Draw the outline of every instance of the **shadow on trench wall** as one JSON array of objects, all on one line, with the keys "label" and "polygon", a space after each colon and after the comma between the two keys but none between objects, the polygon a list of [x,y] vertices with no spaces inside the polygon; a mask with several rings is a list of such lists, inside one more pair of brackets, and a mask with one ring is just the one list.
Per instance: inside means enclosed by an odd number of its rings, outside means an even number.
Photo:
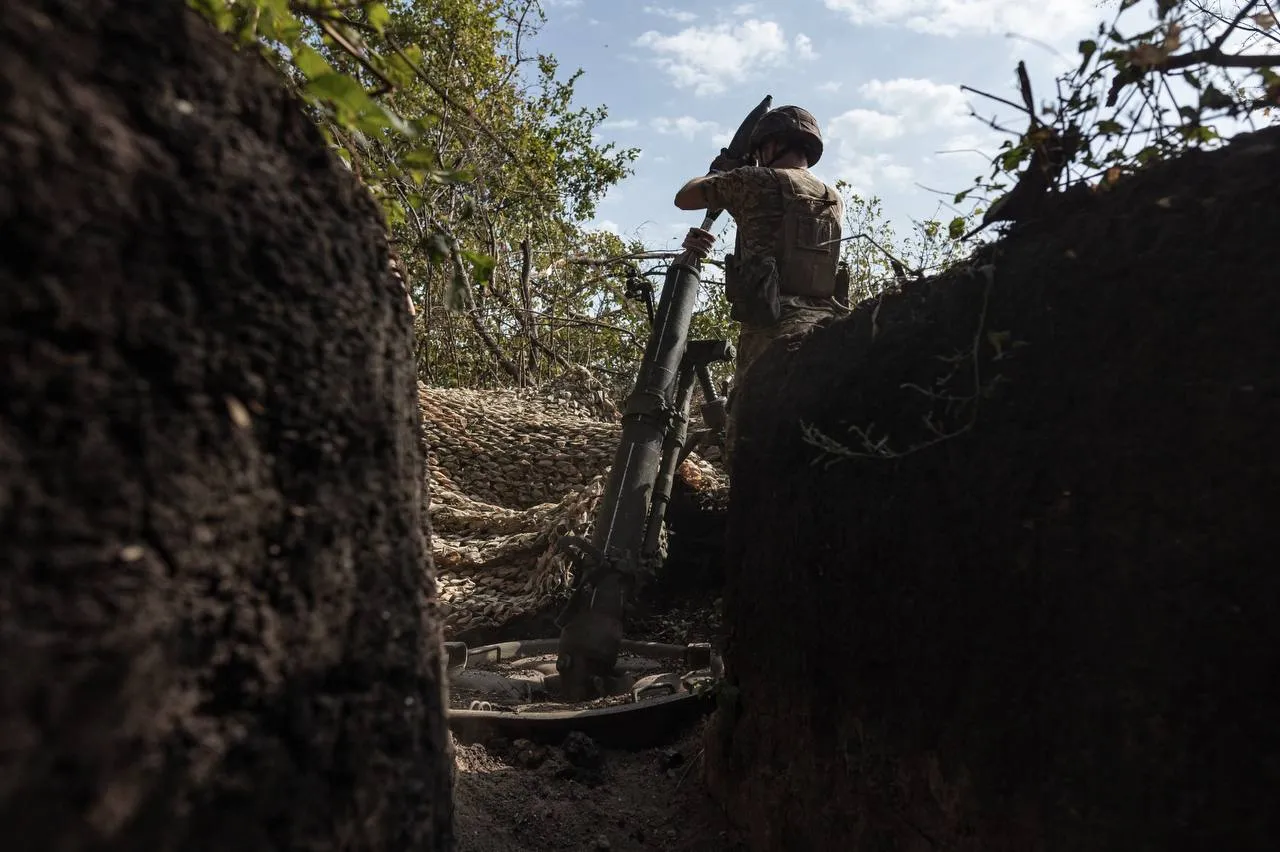
[{"label": "shadow on trench wall", "polygon": [[0,5],[0,507],[0,666],[0,834],[31,850],[450,849],[450,769],[439,679],[438,635],[425,610],[428,588],[416,398],[404,293],[388,270],[387,246],[376,208],[264,65],[232,48],[180,4],[117,0],[10,0]]},{"label": "shadow on trench wall", "polygon": [[[979,254],[972,266],[884,298],[875,335],[869,304],[792,352],[773,350],[760,364],[746,395],[740,473],[730,499],[727,611],[731,634],[726,663],[735,684],[708,740],[708,778],[758,850],[1137,850],[1268,849],[1280,829],[1270,795],[1280,781],[1280,735],[1269,710],[1280,657],[1279,525],[1280,305],[1272,248],[1280,207],[1280,129],[1235,140],[1226,150],[1163,164],[1105,194],[1061,198],[1046,216]],[[823,455],[822,435],[846,448]]]}]

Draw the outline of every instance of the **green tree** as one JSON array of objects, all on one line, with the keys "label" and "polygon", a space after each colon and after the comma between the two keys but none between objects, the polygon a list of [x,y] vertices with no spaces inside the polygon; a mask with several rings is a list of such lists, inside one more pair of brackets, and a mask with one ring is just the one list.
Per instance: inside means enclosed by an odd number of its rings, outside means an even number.
[{"label": "green tree", "polygon": [[575,359],[593,350],[599,326],[563,324],[561,317],[587,313],[601,302],[601,291],[563,266],[550,276],[534,277],[535,260],[576,252],[592,239],[581,227],[606,189],[628,174],[637,152],[594,141],[607,109],[576,107],[573,93],[581,72],[564,75],[554,57],[528,50],[545,18],[536,0],[403,0],[399,2],[341,2],[337,0],[190,0],[223,30],[263,49],[306,103],[345,161],[383,205],[403,276],[420,316],[420,365],[424,379],[445,385],[538,382],[575,368]]},{"label": "green tree", "polygon": [[846,181],[837,181],[836,187],[845,205],[844,238],[842,260],[848,265],[851,277],[849,298],[851,305],[876,296],[905,279],[938,272],[968,253],[958,237],[968,229],[969,219],[960,216],[946,226],[938,219],[915,221],[906,237],[899,237],[885,216],[880,198],[860,195]]}]

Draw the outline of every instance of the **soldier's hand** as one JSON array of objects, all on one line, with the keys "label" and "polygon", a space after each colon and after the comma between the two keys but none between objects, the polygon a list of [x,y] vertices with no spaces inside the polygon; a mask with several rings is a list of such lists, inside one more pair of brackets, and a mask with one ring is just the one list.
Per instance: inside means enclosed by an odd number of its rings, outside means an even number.
[{"label": "soldier's hand", "polygon": [[682,248],[697,252],[705,257],[709,253],[715,242],[715,236],[708,231],[696,227],[690,229],[682,244]]},{"label": "soldier's hand", "polygon": [[746,164],[744,159],[736,158],[729,155],[725,149],[710,163],[709,172],[721,172],[730,171]]}]

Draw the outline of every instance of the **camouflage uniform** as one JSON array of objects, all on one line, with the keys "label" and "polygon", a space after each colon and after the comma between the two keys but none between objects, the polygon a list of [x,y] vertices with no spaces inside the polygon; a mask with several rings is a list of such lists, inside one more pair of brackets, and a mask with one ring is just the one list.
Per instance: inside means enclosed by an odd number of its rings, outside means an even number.
[{"label": "camouflage uniform", "polygon": [[[709,208],[726,210],[734,219],[737,229],[736,254],[759,257],[774,255],[784,223],[784,196],[778,172],[787,172],[794,183],[820,195],[826,186],[806,169],[776,169],[754,166],[744,166],[704,178],[700,185]],[[765,326],[742,325],[737,346],[737,355],[726,428],[725,461],[731,456],[736,439],[736,411],[739,392],[750,365],[779,337],[801,337],[823,322],[849,311],[833,297],[813,297],[787,294],[783,280],[779,300],[782,314],[776,324]],[[835,213],[837,222],[843,218],[843,204],[838,204]]]}]

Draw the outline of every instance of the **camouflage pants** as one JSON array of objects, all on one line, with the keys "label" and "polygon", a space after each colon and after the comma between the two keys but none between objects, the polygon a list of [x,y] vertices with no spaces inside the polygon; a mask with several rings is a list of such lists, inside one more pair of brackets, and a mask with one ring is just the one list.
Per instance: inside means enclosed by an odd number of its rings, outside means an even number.
[{"label": "camouflage pants", "polygon": [[778,324],[766,327],[742,327],[737,343],[735,369],[728,401],[725,434],[724,461],[729,469],[737,439],[737,420],[742,388],[752,364],[776,339],[787,338],[797,342],[820,324],[849,311],[832,302],[784,297],[782,301],[782,313]]}]

